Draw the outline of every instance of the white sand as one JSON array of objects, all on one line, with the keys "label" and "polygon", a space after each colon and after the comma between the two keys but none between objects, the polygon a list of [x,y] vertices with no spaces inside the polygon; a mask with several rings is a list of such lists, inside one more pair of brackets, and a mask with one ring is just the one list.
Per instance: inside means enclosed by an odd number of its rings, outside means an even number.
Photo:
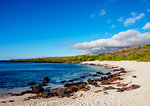
[{"label": "white sand", "polygon": [[[25,95],[20,97],[12,97],[5,99],[0,99],[0,102],[4,100],[5,101],[11,100],[15,100],[15,102],[11,103],[0,103],[0,106],[44,106],[150,106],[150,62],[145,62],[125,61],[91,61],[89,62],[83,62],[85,63],[104,64],[112,65],[117,66],[123,67],[129,72],[124,76],[124,80],[122,82],[126,83],[137,84],[141,86],[140,88],[129,91],[121,92],[123,93],[117,92],[115,91],[117,90],[111,90],[107,91],[108,93],[109,94],[104,94],[104,91],[97,93],[95,93],[95,91],[104,89],[103,88],[103,86],[99,87],[96,87],[90,86],[91,88],[90,90],[86,92],[82,91],[76,93],[74,97],[66,98],[58,98],[40,99],[25,101],[22,100],[29,95]],[[132,78],[133,74],[137,76],[137,78]]]}]

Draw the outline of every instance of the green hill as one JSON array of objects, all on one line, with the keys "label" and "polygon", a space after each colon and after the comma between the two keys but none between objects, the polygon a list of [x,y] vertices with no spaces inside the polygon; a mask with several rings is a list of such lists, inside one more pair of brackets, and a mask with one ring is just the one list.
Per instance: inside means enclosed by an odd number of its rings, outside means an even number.
[{"label": "green hill", "polygon": [[62,62],[75,63],[83,61],[87,61],[98,60],[102,61],[105,60],[117,61],[124,60],[128,60],[145,61],[150,62],[150,44],[146,44],[148,45],[144,45],[140,47],[138,46],[134,46],[127,48],[122,49],[111,52],[98,54],[94,55],[82,55],[76,56],[60,57],[51,57],[41,58],[25,59],[17,59],[11,60],[9,61],[22,62],[60,62],[60,63]]}]

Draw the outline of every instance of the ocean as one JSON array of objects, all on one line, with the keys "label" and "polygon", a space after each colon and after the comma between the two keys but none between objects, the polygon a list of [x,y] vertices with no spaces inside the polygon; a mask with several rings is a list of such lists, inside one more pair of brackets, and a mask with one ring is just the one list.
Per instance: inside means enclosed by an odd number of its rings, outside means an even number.
[{"label": "ocean", "polygon": [[[100,71],[105,72],[103,73],[110,71],[99,66],[83,65],[77,64],[59,63],[41,63],[15,62],[0,62],[0,94],[11,92],[20,92],[30,88],[32,86],[27,83],[34,82],[37,84],[42,84],[42,81],[43,77],[48,77],[50,78],[50,82],[47,85],[47,87],[54,88],[59,87],[63,87],[63,83],[59,83],[64,80],[68,81],[69,80],[75,79],[77,78],[76,82],[79,81],[84,81],[88,79],[89,78],[95,79],[98,77],[89,76],[89,74],[94,74],[99,71],[100,73]],[[79,78],[82,76],[87,76],[84,78]]]}]

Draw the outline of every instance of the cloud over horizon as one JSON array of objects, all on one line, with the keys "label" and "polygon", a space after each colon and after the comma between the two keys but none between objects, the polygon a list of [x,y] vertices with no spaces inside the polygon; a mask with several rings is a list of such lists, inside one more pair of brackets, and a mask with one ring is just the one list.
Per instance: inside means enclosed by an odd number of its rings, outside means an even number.
[{"label": "cloud over horizon", "polygon": [[136,17],[136,13],[133,12],[131,13],[133,17],[125,19],[123,23],[125,27],[126,27],[133,24],[138,20],[142,19],[145,15],[146,14],[142,13],[137,16]]},{"label": "cloud over horizon", "polygon": [[146,23],[145,26],[141,29],[146,29],[144,30],[149,29],[150,29],[150,22]]},{"label": "cloud over horizon", "polygon": [[122,48],[138,45],[140,46],[145,44],[149,44],[150,42],[150,32],[141,33],[140,31],[134,30],[126,30],[128,31],[124,31],[117,33],[119,34],[116,34],[112,37],[108,39],[101,39],[89,42],[78,43],[72,46],[73,49],[77,49],[82,50],[83,53],[94,54],[96,54],[106,52],[112,51]]}]

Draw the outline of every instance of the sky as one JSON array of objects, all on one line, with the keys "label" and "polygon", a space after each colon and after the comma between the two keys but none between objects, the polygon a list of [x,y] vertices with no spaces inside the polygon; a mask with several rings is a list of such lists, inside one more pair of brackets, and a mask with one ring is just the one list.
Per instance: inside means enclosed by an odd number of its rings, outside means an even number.
[{"label": "sky", "polygon": [[52,57],[57,56],[69,56],[83,54],[94,54],[111,51],[122,48],[131,46],[138,45],[150,44],[150,0],[0,0],[0,58],[1,60],[21,58]]}]

